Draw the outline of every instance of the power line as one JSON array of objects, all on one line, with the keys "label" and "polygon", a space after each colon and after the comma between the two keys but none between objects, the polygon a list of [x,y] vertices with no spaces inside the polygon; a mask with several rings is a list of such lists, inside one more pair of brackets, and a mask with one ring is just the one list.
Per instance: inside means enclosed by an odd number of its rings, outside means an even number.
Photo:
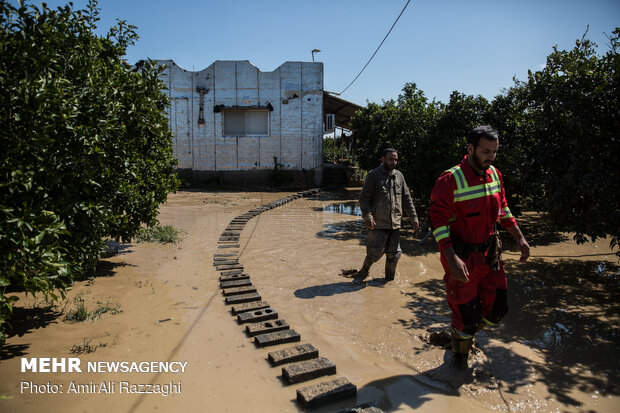
[{"label": "power line", "polygon": [[408,0],[407,2],[398,16],[388,32],[382,41],[368,61],[362,69],[349,85],[341,92],[337,95],[340,95],[346,91],[358,78],[369,64],[372,60],[383,44],[400,18],[401,16],[404,12],[411,0]]}]

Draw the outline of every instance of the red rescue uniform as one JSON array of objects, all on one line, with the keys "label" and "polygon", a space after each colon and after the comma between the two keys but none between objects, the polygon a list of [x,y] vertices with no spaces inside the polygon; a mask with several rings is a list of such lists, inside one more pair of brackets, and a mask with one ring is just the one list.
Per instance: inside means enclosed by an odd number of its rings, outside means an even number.
[{"label": "red rescue uniform", "polygon": [[463,337],[473,336],[482,319],[489,324],[496,324],[508,311],[506,299],[507,282],[502,261],[499,270],[493,271],[486,263],[485,250],[470,253],[467,257],[461,257],[467,267],[469,274],[469,283],[452,279],[444,252],[446,248],[453,245],[453,240],[468,244],[477,245],[484,244],[494,232],[494,226],[497,221],[505,228],[515,226],[516,222],[507,205],[501,173],[492,166],[481,175],[477,174],[468,163],[466,156],[460,164],[446,171],[438,178],[431,194],[431,204],[429,213],[434,235],[441,252],[441,260],[445,273],[444,277],[448,302],[452,310],[452,328]]}]

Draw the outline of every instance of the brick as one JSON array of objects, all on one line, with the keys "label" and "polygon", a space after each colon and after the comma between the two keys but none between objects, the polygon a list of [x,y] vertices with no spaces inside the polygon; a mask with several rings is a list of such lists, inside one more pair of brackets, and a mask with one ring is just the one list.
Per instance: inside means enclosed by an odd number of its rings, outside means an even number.
[{"label": "brick", "polygon": [[214,266],[227,265],[239,265],[239,261],[235,259],[234,260],[220,261],[221,260],[215,261],[213,263]]},{"label": "brick", "polygon": [[288,365],[282,368],[282,375],[288,383],[293,384],[313,379],[322,376],[336,374],[336,365],[324,357],[320,357],[320,358],[298,362],[298,363]]},{"label": "brick", "polygon": [[278,319],[274,320],[264,321],[246,325],[246,332],[249,337],[255,336],[259,334],[268,333],[289,329],[290,325],[286,321],[282,319]]},{"label": "brick", "polygon": [[226,304],[237,304],[254,301],[259,301],[261,300],[261,296],[257,293],[248,293],[250,294],[246,294],[229,296],[225,298],[226,302]]},{"label": "brick", "polygon": [[236,264],[232,265],[225,265],[217,266],[216,269],[218,271],[239,270],[243,270],[244,269],[243,265],[239,264]]},{"label": "brick", "polygon": [[226,230],[228,231],[224,231],[221,235],[223,237],[234,237],[238,238],[240,235],[240,231],[234,231]]},{"label": "brick", "polygon": [[302,361],[317,358],[320,352],[311,344],[307,343],[307,344],[298,345],[271,352],[268,353],[268,360],[273,366],[277,366],[283,364]]},{"label": "brick", "polygon": [[357,392],[356,386],[351,383],[345,378],[341,377],[332,380],[305,387],[297,390],[297,401],[305,408],[314,408],[334,401],[356,396]]},{"label": "brick", "polygon": [[237,272],[232,273],[234,274],[227,275],[223,275],[219,277],[219,280],[223,282],[224,281],[243,280],[247,280],[250,278],[249,275],[245,274],[241,272],[237,273]]},{"label": "brick", "polygon": [[272,333],[267,333],[258,335],[254,337],[255,342],[258,347],[264,347],[274,345],[300,341],[301,337],[295,330],[291,329]]},{"label": "brick", "polygon": [[238,269],[234,270],[221,271],[220,274],[220,275],[225,276],[238,275],[243,274],[243,270],[242,269]]},{"label": "brick", "polygon": [[276,319],[278,318],[278,314],[273,308],[269,307],[264,309],[260,309],[239,314],[237,318],[239,323],[254,322],[264,321],[269,320]]},{"label": "brick", "polygon": [[231,309],[232,313],[235,315],[248,311],[252,311],[255,310],[269,307],[268,303],[264,301],[255,301],[234,305]]},{"label": "brick", "polygon": [[255,293],[257,291],[255,287],[253,286],[247,286],[243,287],[235,287],[222,290],[224,296],[242,295],[243,294]]},{"label": "brick", "polygon": [[220,288],[224,289],[227,288],[238,287],[251,286],[252,284],[251,280],[249,278],[245,279],[226,281],[220,282]]},{"label": "brick", "polygon": [[238,260],[238,256],[235,254],[229,254],[229,256],[214,256],[213,258],[214,262],[224,262],[234,260]]}]

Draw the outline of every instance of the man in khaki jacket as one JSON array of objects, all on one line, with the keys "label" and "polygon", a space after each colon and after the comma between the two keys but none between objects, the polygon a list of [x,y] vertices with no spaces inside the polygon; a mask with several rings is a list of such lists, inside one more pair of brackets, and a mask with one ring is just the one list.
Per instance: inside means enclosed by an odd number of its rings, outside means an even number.
[{"label": "man in khaki jacket", "polygon": [[419,222],[410,192],[406,184],[403,174],[395,168],[398,161],[398,152],[392,148],[388,148],[383,151],[381,159],[381,165],[368,173],[359,200],[363,218],[368,229],[368,240],[366,250],[366,257],[362,267],[354,277],[357,281],[361,281],[367,277],[371,265],[380,259],[384,253],[386,254],[385,277],[386,282],[394,280],[397,263],[402,253],[399,241],[399,231],[401,227],[401,220],[404,208],[411,221],[415,232],[419,227]]}]

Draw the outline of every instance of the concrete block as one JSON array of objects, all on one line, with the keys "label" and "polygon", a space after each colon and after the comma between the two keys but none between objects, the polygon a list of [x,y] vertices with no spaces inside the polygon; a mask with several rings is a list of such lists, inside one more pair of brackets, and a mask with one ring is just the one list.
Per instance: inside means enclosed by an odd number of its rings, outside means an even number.
[{"label": "concrete block", "polygon": [[297,390],[297,401],[305,408],[314,408],[334,401],[356,396],[357,392],[357,388],[346,378],[341,377],[332,380],[305,387]]},{"label": "concrete block", "polygon": [[242,270],[244,269],[243,265],[239,264],[236,264],[232,265],[228,265],[216,266],[216,270],[219,271],[238,270]]},{"label": "concrete block", "polygon": [[251,337],[261,334],[274,332],[289,329],[290,325],[286,321],[282,319],[276,319],[274,320],[264,321],[246,325],[246,332],[250,338]]},{"label": "concrete block", "polygon": [[278,315],[276,311],[273,308],[269,307],[268,308],[251,311],[245,312],[238,315],[238,322],[242,324],[248,322],[256,322],[277,319]]},{"label": "concrete block", "polygon": [[311,344],[307,343],[286,348],[268,353],[268,359],[273,366],[277,366],[283,364],[302,361],[317,358],[320,352]]},{"label": "concrete block", "polygon": [[[239,275],[243,273],[243,270],[241,269],[237,269],[233,270],[222,271],[219,273],[223,276]],[[220,279],[221,281],[221,278]]]},{"label": "concrete block", "polygon": [[284,378],[288,383],[293,384],[313,379],[322,376],[336,374],[336,365],[324,357],[320,357],[320,358],[298,362],[298,363],[288,365],[282,368],[282,374]]},{"label": "concrete block", "polygon": [[229,296],[247,294],[257,292],[256,287],[252,286],[245,286],[243,287],[235,287],[222,290],[224,296]]},{"label": "concrete block", "polygon": [[214,261],[213,264],[214,266],[227,265],[239,265],[239,261],[236,259],[232,260],[222,261]]},{"label": "concrete block", "polygon": [[232,314],[236,315],[244,312],[256,310],[269,307],[268,303],[264,301],[255,301],[235,305],[231,308]]},{"label": "concrete block", "polygon": [[248,293],[250,294],[245,294],[229,296],[225,298],[226,302],[226,304],[237,304],[249,302],[254,301],[259,301],[261,300],[261,296],[257,293]]},{"label": "concrete block", "polygon": [[228,256],[214,256],[213,258],[214,262],[221,262],[232,261],[230,260],[236,261],[238,260],[238,256],[235,254],[231,254]]},{"label": "concrete block", "polygon": [[224,289],[229,288],[251,286],[252,284],[251,280],[248,277],[247,279],[235,280],[220,282],[220,288]]},{"label": "concrete block", "polygon": [[240,237],[220,237],[218,243],[229,243],[233,244],[234,243],[239,243],[240,239]]},{"label": "concrete block", "polygon": [[221,281],[225,281],[244,280],[249,280],[249,275],[239,272],[240,273],[234,272],[233,274],[220,276],[219,279]]},{"label": "concrete block", "polygon": [[262,334],[255,336],[255,342],[258,347],[262,347],[293,342],[299,342],[301,338],[298,332],[292,329],[280,331],[279,332],[269,333]]}]

